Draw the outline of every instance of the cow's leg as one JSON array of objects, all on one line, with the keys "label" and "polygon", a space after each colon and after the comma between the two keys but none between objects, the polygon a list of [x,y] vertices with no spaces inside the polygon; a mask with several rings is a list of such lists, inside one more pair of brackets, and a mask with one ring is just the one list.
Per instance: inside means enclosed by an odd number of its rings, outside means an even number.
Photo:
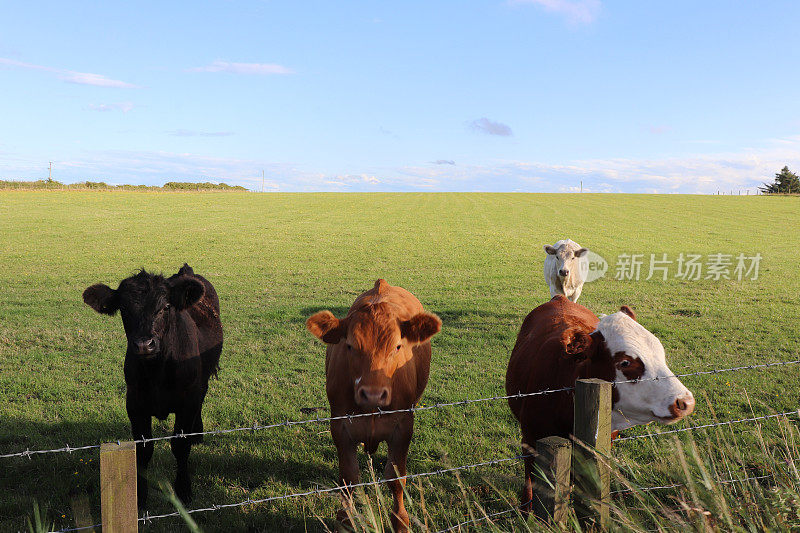
[{"label": "cow's leg", "polygon": [[[147,442],[146,444],[138,443],[136,445],[137,479],[137,501],[139,509],[144,509],[146,505],[148,490],[147,479],[143,476],[151,459],[153,454],[154,442]],[[144,439],[152,438],[152,429],[151,416],[138,413],[129,410],[128,413],[131,424],[133,440],[137,441]]]},{"label": "cow's leg", "polygon": [[522,454],[527,456],[524,459],[524,466],[525,470],[524,477],[524,483],[520,498],[520,512],[526,517],[532,509],[533,491],[533,478],[535,471],[533,452],[533,448],[531,447],[523,441],[522,446]]},{"label": "cow's leg", "polygon": [[403,532],[408,531],[409,517],[404,505],[404,493],[407,456],[411,439],[413,434],[413,417],[407,427],[400,426],[388,443],[387,461],[384,474],[385,479],[396,479],[388,483],[391,491],[392,491],[394,502],[391,518],[392,527],[395,532]]},{"label": "cow's leg", "polygon": [[[188,464],[188,460],[192,444],[198,437],[178,437],[170,440],[171,449],[176,461],[177,470],[175,484],[174,486],[176,495],[185,503],[190,503],[192,496],[190,475]],[[196,424],[196,420],[200,420],[200,407],[196,406],[188,409],[183,409],[176,413],[174,431],[174,435],[193,433]]]},{"label": "cow's leg", "polygon": [[580,296],[582,292],[582,285],[577,287],[576,287],[572,295],[569,299],[573,302],[577,302],[577,301]]},{"label": "cow's leg", "polygon": [[359,471],[357,457],[357,443],[353,441],[345,426],[350,422],[342,420],[331,421],[331,434],[337,449],[337,453],[339,465],[339,482],[343,489],[341,496],[343,508],[338,511],[336,517],[339,522],[346,525],[348,521],[348,516],[347,509],[351,507],[351,499],[348,487],[359,482]]}]

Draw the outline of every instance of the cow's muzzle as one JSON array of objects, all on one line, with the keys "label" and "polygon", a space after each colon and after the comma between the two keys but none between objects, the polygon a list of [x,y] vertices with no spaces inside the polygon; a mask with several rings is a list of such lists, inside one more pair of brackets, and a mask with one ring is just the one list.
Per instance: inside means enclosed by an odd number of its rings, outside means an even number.
[{"label": "cow's muzzle", "polygon": [[132,347],[137,355],[148,357],[150,357],[158,353],[160,349],[160,342],[157,336],[145,339],[138,339],[132,343]]},{"label": "cow's muzzle", "polygon": [[357,388],[355,400],[358,406],[362,408],[372,409],[380,407],[385,407],[389,405],[391,401],[391,392],[389,388],[384,386],[370,386],[362,385]]},{"label": "cow's muzzle", "polygon": [[669,411],[672,416],[668,418],[664,417],[659,417],[660,421],[667,424],[675,423],[689,415],[694,411],[695,405],[695,400],[691,392],[677,398],[669,407]]}]

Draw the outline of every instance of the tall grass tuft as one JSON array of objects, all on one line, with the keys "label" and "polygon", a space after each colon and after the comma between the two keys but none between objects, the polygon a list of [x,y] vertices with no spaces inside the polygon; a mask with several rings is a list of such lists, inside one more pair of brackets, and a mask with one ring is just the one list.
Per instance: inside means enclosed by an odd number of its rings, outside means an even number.
[{"label": "tall grass tuft", "polygon": [[27,528],[29,533],[46,533],[52,530],[52,522],[47,522],[47,507],[40,508],[37,500],[33,500],[33,508],[31,516],[26,517]]},{"label": "tall grass tuft", "polygon": [[[655,470],[652,458],[644,463],[605,457],[612,467],[612,494],[610,530],[641,533],[655,531],[709,532],[800,531],[800,473],[798,469],[798,427],[785,418],[780,418],[777,430],[766,435],[760,423],[743,429],[723,426],[678,437],[649,439],[656,461],[665,462],[658,470],[668,474],[655,480],[647,478]],[[532,515],[526,519],[517,510],[518,501],[509,501],[487,476],[482,481],[494,490],[486,497],[478,498],[456,473],[456,486],[461,495],[460,505],[438,500],[441,490],[435,489],[436,478],[419,478],[407,484],[405,494],[412,531],[526,531],[530,532],[585,531],[572,508],[565,525],[559,526],[540,521]],[[342,499],[352,531],[381,533],[390,531],[391,496],[381,483],[354,492]],[[332,531],[338,526],[330,521],[323,521],[327,530]],[[370,480],[377,481],[375,471],[370,464]],[[522,463],[517,483],[522,483]],[[742,440],[745,431],[750,438]]]}]

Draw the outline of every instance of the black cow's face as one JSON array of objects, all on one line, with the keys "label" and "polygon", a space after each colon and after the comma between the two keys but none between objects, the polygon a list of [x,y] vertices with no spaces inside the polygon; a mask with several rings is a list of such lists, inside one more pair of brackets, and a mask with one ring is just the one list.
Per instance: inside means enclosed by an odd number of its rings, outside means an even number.
[{"label": "black cow's face", "polygon": [[204,293],[203,283],[191,276],[182,276],[166,279],[162,276],[141,272],[122,281],[118,289],[114,290],[103,284],[96,284],[86,289],[83,294],[84,302],[100,313],[112,315],[120,311],[128,343],[128,353],[149,359],[158,356],[161,352],[164,336],[176,311],[180,311],[193,305],[201,299]]}]

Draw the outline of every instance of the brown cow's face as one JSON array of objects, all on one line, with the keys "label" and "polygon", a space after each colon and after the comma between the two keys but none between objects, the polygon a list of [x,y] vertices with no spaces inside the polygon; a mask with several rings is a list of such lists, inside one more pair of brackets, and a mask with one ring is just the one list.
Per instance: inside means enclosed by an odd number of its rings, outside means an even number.
[{"label": "brown cow's face", "polygon": [[310,332],[327,343],[337,345],[337,350],[342,350],[352,384],[355,403],[363,409],[373,409],[390,406],[392,398],[392,385],[395,372],[413,357],[413,347],[430,339],[441,327],[441,320],[433,314],[421,313],[405,321],[398,320],[389,303],[377,303],[351,313],[346,319],[338,320],[328,310],[317,313],[308,319],[307,326]]}]

